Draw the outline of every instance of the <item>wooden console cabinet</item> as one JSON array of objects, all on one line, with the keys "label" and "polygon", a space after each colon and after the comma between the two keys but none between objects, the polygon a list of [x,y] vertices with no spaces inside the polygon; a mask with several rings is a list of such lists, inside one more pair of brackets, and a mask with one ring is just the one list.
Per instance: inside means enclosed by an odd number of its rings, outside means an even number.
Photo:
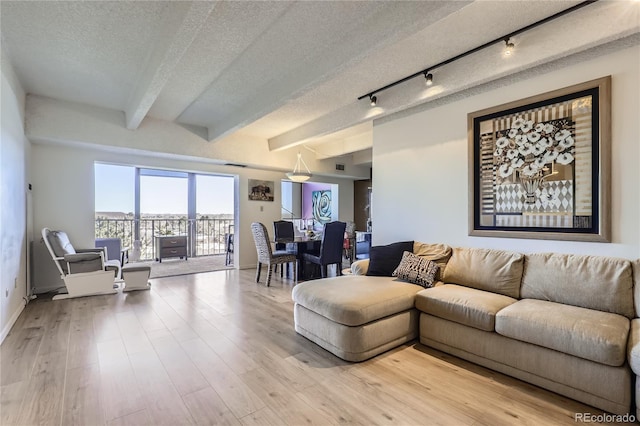
[{"label": "wooden console cabinet", "polygon": [[162,262],[162,258],[179,257],[187,260],[187,235],[171,236],[159,236],[155,235],[155,253],[156,261]]}]

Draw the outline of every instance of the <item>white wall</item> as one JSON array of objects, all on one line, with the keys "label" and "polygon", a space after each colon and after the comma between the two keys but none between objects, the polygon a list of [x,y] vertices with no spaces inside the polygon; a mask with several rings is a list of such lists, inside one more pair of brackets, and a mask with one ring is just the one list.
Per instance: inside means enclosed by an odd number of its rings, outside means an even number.
[{"label": "white wall", "polygon": [[[640,257],[640,78],[640,48],[636,46],[553,70],[546,69],[544,73],[479,94],[470,93],[466,97],[429,109],[424,105],[374,124],[373,173],[373,203],[374,245],[401,240],[412,239],[428,242],[443,242],[455,246],[495,248],[525,252],[548,251],[613,256],[634,259]],[[468,184],[467,113],[612,74],[612,243],[594,243],[477,237],[468,237]]]},{"label": "white wall", "polygon": [[1,114],[0,161],[0,181],[1,185],[0,198],[0,257],[0,342],[4,339],[24,307],[27,293],[27,250],[29,246],[27,239],[27,162],[30,146],[24,132],[24,120],[25,94],[16,77],[10,63],[2,52]]},{"label": "white wall", "polygon": [[[188,156],[218,163],[239,163],[250,167],[284,171],[291,171],[296,163],[298,148],[279,151],[269,151],[267,140],[245,135],[241,136],[235,135],[213,143],[178,124],[149,117],[145,118],[138,129],[130,130],[125,127],[124,112],[52,99],[40,96],[28,95],[26,103],[26,134],[30,141],[35,142],[87,143],[108,148],[157,152],[166,155]],[[368,168],[354,164],[349,157],[343,157],[338,161],[345,164],[345,172],[335,172],[335,159],[319,160],[306,150],[303,155],[305,161],[314,174],[331,175],[335,177],[348,176],[355,178],[367,178]]]},{"label": "white wall", "polygon": [[[285,176],[280,172],[217,165],[203,162],[167,158],[150,155],[126,155],[100,147],[83,144],[72,146],[47,143],[43,144],[36,143],[32,149],[32,169],[34,216],[34,228],[39,231],[44,227],[66,230],[73,244],[82,247],[92,247],[94,238],[94,162],[100,162],[187,171],[235,175],[238,191],[235,257],[234,265],[239,268],[254,268],[257,260],[255,248],[250,229],[251,222],[258,221],[268,224],[281,218],[281,201],[280,182]],[[321,181],[340,184],[340,219],[353,220],[353,184],[352,180],[321,177]],[[248,179],[272,180],[276,182],[275,202],[248,201]],[[60,282],[51,267],[43,264],[51,259],[36,259],[35,283],[38,292],[59,286]]]}]

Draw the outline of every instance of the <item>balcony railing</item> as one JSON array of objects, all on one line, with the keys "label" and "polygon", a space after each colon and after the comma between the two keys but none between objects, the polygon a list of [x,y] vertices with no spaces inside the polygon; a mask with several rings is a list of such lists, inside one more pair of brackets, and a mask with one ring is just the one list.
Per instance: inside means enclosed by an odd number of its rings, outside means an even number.
[{"label": "balcony railing", "polygon": [[234,219],[210,219],[206,218],[194,219],[141,219],[137,221],[133,219],[114,219],[96,218],[95,223],[95,238],[120,238],[124,247],[133,247],[135,236],[136,222],[139,226],[139,239],[141,243],[141,260],[150,260],[155,258],[155,235],[187,235],[187,252],[190,257],[222,254],[226,253],[226,235],[232,232]]}]

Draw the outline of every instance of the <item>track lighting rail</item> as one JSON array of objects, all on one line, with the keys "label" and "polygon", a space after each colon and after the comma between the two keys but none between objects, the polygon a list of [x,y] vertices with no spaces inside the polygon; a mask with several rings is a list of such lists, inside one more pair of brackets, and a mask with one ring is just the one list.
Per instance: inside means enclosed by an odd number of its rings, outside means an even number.
[{"label": "track lighting rail", "polygon": [[[467,51],[441,62],[421,70],[415,73],[358,97],[358,100],[376,98],[374,95],[419,76],[425,76],[431,73],[435,69],[439,68],[498,43],[503,42],[509,47],[509,43],[513,49],[513,45],[509,39],[531,29],[546,23],[573,12],[598,1],[599,0],[586,0],[571,7],[512,32]],[[375,106],[372,101],[372,106]]]}]

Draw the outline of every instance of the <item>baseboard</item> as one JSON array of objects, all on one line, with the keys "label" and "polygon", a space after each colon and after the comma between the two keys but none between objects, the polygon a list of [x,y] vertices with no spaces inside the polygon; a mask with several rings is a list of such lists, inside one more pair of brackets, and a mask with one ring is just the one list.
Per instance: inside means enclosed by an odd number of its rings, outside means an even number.
[{"label": "baseboard", "polygon": [[1,334],[0,335],[0,344],[2,343],[11,330],[11,329],[17,320],[19,316],[23,311],[26,305],[27,304],[21,304],[19,309],[15,312],[9,320],[7,324],[2,330]]}]

